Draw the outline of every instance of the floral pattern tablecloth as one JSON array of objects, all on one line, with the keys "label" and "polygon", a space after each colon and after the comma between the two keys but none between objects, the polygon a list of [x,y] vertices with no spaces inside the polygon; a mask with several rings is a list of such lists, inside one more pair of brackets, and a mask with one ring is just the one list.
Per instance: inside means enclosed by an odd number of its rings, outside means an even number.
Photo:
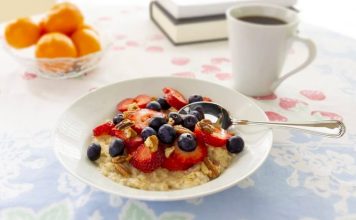
[{"label": "floral pattern tablecloth", "polygon": [[[115,40],[112,49],[96,70],[76,79],[58,81],[41,79],[31,72],[27,72],[2,50],[0,52],[0,220],[7,220],[56,220],[79,219],[161,220],[252,219],[298,219],[303,220],[326,219],[356,219],[356,45],[356,41],[313,26],[302,25],[301,32],[315,40],[318,48],[318,56],[314,63],[302,72],[288,80],[272,95],[265,97],[255,97],[254,101],[264,109],[270,120],[279,121],[331,119],[342,119],[348,128],[346,135],[340,139],[328,139],[291,131],[275,131],[273,147],[269,157],[259,170],[236,186],[217,194],[192,200],[173,202],[146,202],[122,198],[99,191],[79,181],[67,173],[55,158],[52,147],[51,131],[58,117],[70,103],[79,96],[97,88],[119,80],[156,75],[169,75],[207,79],[230,87],[231,76],[231,62],[226,41],[220,42],[174,47],[150,21],[145,7],[104,7],[88,8],[85,12],[91,20],[113,34]],[[289,54],[287,69],[302,61],[307,52],[301,45],[294,45]]]}]

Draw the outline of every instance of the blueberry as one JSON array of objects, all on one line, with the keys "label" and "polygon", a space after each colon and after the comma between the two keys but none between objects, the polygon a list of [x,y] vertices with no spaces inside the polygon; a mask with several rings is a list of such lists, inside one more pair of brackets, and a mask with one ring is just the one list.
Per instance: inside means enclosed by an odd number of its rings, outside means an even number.
[{"label": "blueberry", "polygon": [[161,142],[165,144],[172,144],[174,141],[176,136],[176,132],[174,128],[170,125],[169,124],[165,124],[161,126],[158,131],[158,137]]},{"label": "blueberry", "polygon": [[243,150],[244,146],[244,142],[242,138],[240,136],[236,135],[228,139],[227,144],[226,146],[228,151],[231,153],[239,153]]},{"label": "blueberry", "polygon": [[176,112],[170,112],[168,116],[168,118],[172,118],[174,121],[174,125],[177,125],[182,124],[183,120],[183,119],[180,114],[179,114]]},{"label": "blueberry", "polygon": [[115,117],[114,115],[113,122],[115,125],[121,122],[124,118],[123,114],[121,113],[117,114]]},{"label": "blueberry", "polygon": [[149,125],[148,123],[149,127],[150,127],[157,131],[162,125],[167,123],[167,120],[165,118],[161,117],[154,117],[149,120]]},{"label": "blueberry", "polygon": [[160,106],[159,102],[155,101],[153,101],[149,102],[146,106],[147,109],[155,110],[156,111],[160,111],[161,109],[161,104]]},{"label": "blueberry", "polygon": [[191,96],[190,96],[188,100],[189,100],[189,103],[191,103],[203,101],[203,97],[200,95],[193,95]]},{"label": "blueberry", "polygon": [[160,99],[159,97],[156,101],[161,105],[161,109],[164,110],[166,110],[170,108],[171,107],[167,102],[165,98],[160,97]]},{"label": "blueberry", "polygon": [[178,147],[182,150],[188,152],[194,151],[195,150],[197,146],[196,137],[192,134],[186,133],[184,133],[180,135],[178,139]]},{"label": "blueberry", "polygon": [[111,142],[111,143],[109,147],[109,153],[111,157],[115,157],[121,155],[123,155],[125,146],[124,147],[124,143],[122,139],[117,138],[115,139]]},{"label": "blueberry", "polygon": [[145,140],[150,136],[155,135],[157,134],[155,130],[153,128],[149,127],[145,127],[142,131],[141,134],[141,138],[142,136],[143,140]]},{"label": "blueberry", "polygon": [[192,110],[194,111],[190,111],[190,114],[194,115],[198,120],[199,121],[203,119],[204,119],[204,114],[203,114],[200,112],[196,110]]},{"label": "blueberry", "polygon": [[183,120],[183,126],[191,130],[194,130],[195,126],[198,121],[198,118],[197,120],[196,116],[189,114],[185,116]]},{"label": "blueberry", "polygon": [[200,105],[198,105],[194,107],[193,110],[197,111],[204,115],[204,111],[202,106]]},{"label": "blueberry", "polygon": [[89,160],[93,161],[97,160],[100,156],[101,151],[101,147],[100,145],[96,143],[92,143],[87,150],[87,156],[89,159]]}]

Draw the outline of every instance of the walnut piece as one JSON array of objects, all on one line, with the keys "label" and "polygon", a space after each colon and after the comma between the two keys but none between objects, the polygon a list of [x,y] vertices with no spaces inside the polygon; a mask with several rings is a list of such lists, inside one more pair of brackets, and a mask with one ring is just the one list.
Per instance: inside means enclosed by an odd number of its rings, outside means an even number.
[{"label": "walnut piece", "polygon": [[134,111],[140,109],[138,105],[136,105],[138,104],[134,102],[134,103],[129,104],[127,109],[129,110],[127,111]]},{"label": "walnut piece", "polygon": [[124,130],[124,129],[132,126],[133,124],[134,126],[134,122],[128,119],[125,119],[123,120],[115,126],[116,128],[120,130]]},{"label": "walnut piece", "polygon": [[122,155],[114,157],[111,159],[112,163],[123,163],[127,162],[131,159],[131,155]]},{"label": "walnut piece", "polygon": [[204,119],[200,121],[197,124],[198,127],[199,125],[199,128],[205,132],[210,134],[214,132],[215,128],[211,121],[207,119]]},{"label": "walnut piece", "polygon": [[195,134],[192,132],[192,131],[186,128],[181,125],[177,125],[175,126],[174,127],[174,128],[177,134],[179,135],[185,133]]},{"label": "walnut piece", "polygon": [[131,174],[131,173],[127,166],[123,164],[119,163],[120,164],[114,164],[114,166],[117,172],[121,174],[121,175],[125,177],[129,177]]},{"label": "walnut piece", "polygon": [[152,135],[152,136],[147,137],[144,143],[145,147],[148,147],[149,148],[151,152],[155,152],[159,149],[158,148],[159,141],[156,135]]},{"label": "walnut piece", "polygon": [[[208,157],[206,157],[203,162],[204,162],[203,164],[212,172],[208,172],[206,173],[209,177],[209,178],[213,179],[219,176],[221,172],[220,171],[219,166],[215,165]],[[202,170],[203,172],[205,171],[203,170]]]}]

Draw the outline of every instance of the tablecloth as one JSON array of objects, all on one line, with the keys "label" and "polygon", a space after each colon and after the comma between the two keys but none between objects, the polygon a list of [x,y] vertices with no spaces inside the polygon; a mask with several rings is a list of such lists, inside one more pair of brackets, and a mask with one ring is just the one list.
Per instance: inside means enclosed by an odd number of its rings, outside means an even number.
[{"label": "tablecloth", "polygon": [[[147,7],[107,7],[85,8],[85,13],[90,20],[111,33],[115,39],[113,47],[97,69],[79,78],[67,80],[49,80],[38,78],[35,73],[28,72],[1,49],[0,54],[0,220],[31,219],[52,220],[83,219],[158,220],[255,219],[298,219],[303,220],[326,219],[356,219],[356,125],[355,120],[356,98],[356,41],[317,27],[302,24],[300,28],[302,34],[311,38],[317,43],[318,52],[317,59],[306,69],[284,82],[273,95],[252,98],[264,110],[271,121],[315,120],[322,119],[339,119],[344,121],[347,127],[347,134],[342,139],[329,139],[293,131],[281,130],[274,130],[274,143],[268,160],[254,174],[230,189],[210,196],[185,201],[169,202],[147,202],[123,198],[102,192],[85,184],[68,174],[55,157],[52,147],[52,129],[60,114],[77,98],[101,86],[121,80],[154,75],[170,75],[206,79],[229,86],[231,81],[231,62],[226,41],[174,47],[150,21]],[[304,59],[306,51],[302,46],[297,44],[290,49],[286,70]]]}]

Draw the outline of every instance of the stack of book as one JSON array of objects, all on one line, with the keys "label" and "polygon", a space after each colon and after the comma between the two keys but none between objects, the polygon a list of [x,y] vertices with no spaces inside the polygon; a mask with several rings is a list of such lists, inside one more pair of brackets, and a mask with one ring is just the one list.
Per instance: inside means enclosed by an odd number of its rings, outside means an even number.
[{"label": "stack of book", "polygon": [[[227,31],[225,15],[225,11],[231,6],[245,2],[257,2],[252,0],[152,0],[150,6],[150,16],[153,21],[170,40],[173,44],[177,45],[202,42],[221,40],[227,39]],[[260,2],[276,4],[286,7],[291,7],[296,4],[296,0],[265,0]]]}]

